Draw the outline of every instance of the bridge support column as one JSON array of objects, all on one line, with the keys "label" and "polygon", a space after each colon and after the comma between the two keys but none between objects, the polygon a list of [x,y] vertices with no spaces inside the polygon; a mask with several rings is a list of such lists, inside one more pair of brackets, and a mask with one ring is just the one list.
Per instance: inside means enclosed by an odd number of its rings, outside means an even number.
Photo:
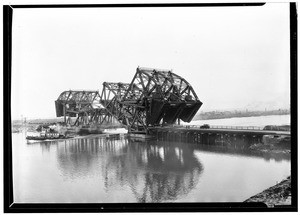
[{"label": "bridge support column", "polygon": [[63,111],[64,119],[64,123],[66,123],[66,106],[67,105],[63,104]]}]

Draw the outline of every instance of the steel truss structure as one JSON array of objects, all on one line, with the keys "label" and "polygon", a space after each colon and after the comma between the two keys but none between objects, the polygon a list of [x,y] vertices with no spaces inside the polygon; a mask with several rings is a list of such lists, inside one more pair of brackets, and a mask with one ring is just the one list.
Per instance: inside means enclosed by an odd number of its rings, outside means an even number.
[{"label": "steel truss structure", "polygon": [[[64,116],[65,123],[69,124],[78,125],[101,124],[104,122],[104,116],[106,119],[106,121],[111,121],[113,116],[107,117],[108,114],[106,110],[101,106],[100,101],[100,96],[98,91],[74,91],[70,90],[62,92],[58,98],[55,102],[56,110],[56,116],[59,117]],[[77,117],[74,123],[71,122],[71,117]]]},{"label": "steel truss structure", "polygon": [[56,102],[56,106],[57,116],[62,116],[76,114],[88,117],[89,122],[93,122],[102,123],[113,118],[122,124],[127,126],[129,133],[148,133],[148,128],[150,127],[176,123],[177,119],[186,122],[190,122],[201,106],[202,102],[198,98],[192,87],[185,79],[169,70],[142,68],[138,67],[131,83],[118,83],[104,82],[101,97],[97,91],[66,91],[62,93]]},{"label": "steel truss structure", "polygon": [[[130,85],[131,84],[125,83],[114,83],[104,82],[103,84],[103,88],[100,99],[101,103],[105,109],[106,109],[110,116],[114,116],[121,124],[125,125],[129,128],[133,127],[134,124],[136,120],[140,120],[140,118],[135,118],[134,115],[138,112],[136,107],[138,106],[138,102],[133,98],[131,100],[130,96],[126,101],[122,100],[127,91],[128,92]],[[140,93],[140,89],[133,85],[131,91],[136,93]],[[141,122],[138,122],[142,125],[145,125]],[[146,127],[143,128],[146,129]],[[142,108],[144,107],[139,107]]]}]

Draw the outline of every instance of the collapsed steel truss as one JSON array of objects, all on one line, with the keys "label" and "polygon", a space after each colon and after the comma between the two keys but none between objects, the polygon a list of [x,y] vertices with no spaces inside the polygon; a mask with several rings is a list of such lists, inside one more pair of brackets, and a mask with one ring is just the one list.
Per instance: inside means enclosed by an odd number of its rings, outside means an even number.
[{"label": "collapsed steel truss", "polygon": [[100,123],[114,118],[122,124],[127,126],[129,132],[136,133],[148,133],[148,128],[154,126],[166,124],[173,124],[179,119],[186,122],[190,122],[201,106],[202,102],[198,98],[192,87],[185,79],[169,70],[165,70],[144,68],[137,68],[135,75],[130,84],[128,83],[114,83],[104,82],[101,97],[97,91],[66,91],[62,93],[56,102],[56,106],[57,116],[65,116],[69,113],[69,116],[78,115],[88,117],[89,122]]}]

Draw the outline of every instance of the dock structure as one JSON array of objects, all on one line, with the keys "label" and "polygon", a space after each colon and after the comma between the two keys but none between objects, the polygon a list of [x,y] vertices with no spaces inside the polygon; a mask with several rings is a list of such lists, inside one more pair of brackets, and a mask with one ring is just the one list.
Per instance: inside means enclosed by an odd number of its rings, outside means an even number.
[{"label": "dock structure", "polygon": [[229,145],[242,148],[256,143],[262,143],[264,135],[269,135],[277,137],[290,137],[290,131],[278,131],[264,130],[252,129],[248,127],[224,128],[200,128],[200,126],[166,126],[164,127],[153,127],[149,129],[151,135],[158,140],[167,141],[173,141],[195,143],[211,145]]}]

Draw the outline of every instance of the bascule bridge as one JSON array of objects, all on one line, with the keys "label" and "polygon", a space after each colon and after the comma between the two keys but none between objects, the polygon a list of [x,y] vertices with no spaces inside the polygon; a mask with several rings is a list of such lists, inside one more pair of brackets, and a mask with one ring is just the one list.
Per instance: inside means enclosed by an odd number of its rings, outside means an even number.
[{"label": "bascule bridge", "polygon": [[76,117],[75,121],[72,125],[77,126],[83,124],[87,125],[92,124],[96,124],[100,125],[109,122],[116,121],[127,127],[129,133],[135,133],[148,134],[150,128],[158,126],[174,124],[178,121],[190,122],[198,111],[202,104],[191,85],[185,79],[169,70],[142,68],[138,67],[131,83],[123,83],[119,82],[115,83],[108,82],[104,82],[101,94],[97,91],[63,91],[55,102],[56,106],[56,113],[57,117],[64,116],[65,122],[70,124],[69,117]]}]

